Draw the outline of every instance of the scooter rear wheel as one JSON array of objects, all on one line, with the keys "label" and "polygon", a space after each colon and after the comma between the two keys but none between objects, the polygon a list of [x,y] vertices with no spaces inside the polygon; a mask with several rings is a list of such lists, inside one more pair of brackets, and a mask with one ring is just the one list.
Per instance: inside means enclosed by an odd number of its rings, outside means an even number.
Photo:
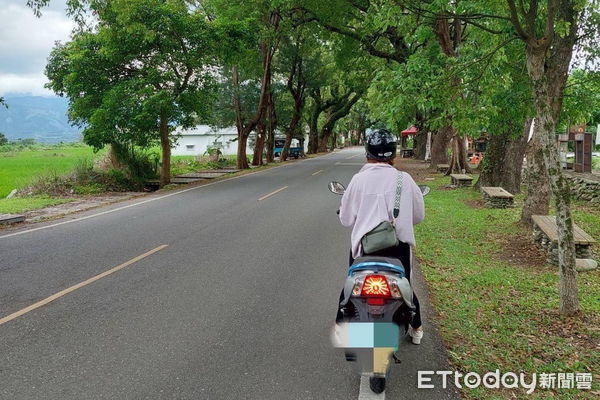
[{"label": "scooter rear wheel", "polygon": [[379,377],[370,377],[369,381],[370,385],[370,389],[375,393],[379,394],[383,392],[385,390],[386,380],[385,378]]}]

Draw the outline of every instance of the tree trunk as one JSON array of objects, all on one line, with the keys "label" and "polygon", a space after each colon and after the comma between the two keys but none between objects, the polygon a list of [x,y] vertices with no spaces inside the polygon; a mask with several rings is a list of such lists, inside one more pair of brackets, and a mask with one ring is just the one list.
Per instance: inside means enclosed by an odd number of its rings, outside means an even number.
[{"label": "tree trunk", "polygon": [[278,122],[277,117],[273,95],[272,90],[269,98],[268,117],[267,131],[266,150],[266,158],[268,164],[274,162],[274,155],[275,135]]},{"label": "tree trunk", "polygon": [[434,169],[437,164],[448,164],[448,147],[451,136],[448,127],[441,127],[435,134],[432,138],[431,159],[431,164]]},{"label": "tree trunk", "polygon": [[[573,223],[570,207],[570,187],[569,182],[563,174],[557,147],[555,130],[557,121],[560,114],[560,107],[568,74],[568,70],[577,33],[576,11],[573,4],[560,2],[559,16],[570,23],[568,35],[560,36],[556,34],[552,48],[528,44],[526,51],[527,69],[533,84],[533,93],[536,116],[535,132],[540,138],[543,157],[556,206],[556,220],[558,228],[558,251],[560,299],[559,310],[562,315],[574,315],[579,309],[577,274],[575,267],[576,257],[573,230]],[[552,52],[548,61],[547,51]]]},{"label": "tree trunk", "polygon": [[466,150],[465,139],[456,134],[452,125],[448,125],[446,128],[448,132],[452,133],[451,143],[452,153],[451,158],[449,164],[450,166],[446,174],[448,175],[454,173],[466,173],[470,172],[466,155]]},{"label": "tree trunk", "polygon": [[[262,58],[262,70],[261,89],[259,97],[259,101],[256,113],[252,119],[246,123],[243,119],[242,114],[239,77],[237,66],[233,66],[234,105],[238,135],[238,154],[237,166],[240,170],[249,168],[246,153],[246,145],[249,134],[253,131],[266,114],[271,93],[272,67],[273,58],[280,41],[276,38],[273,42],[261,41],[260,45]],[[275,32],[279,32],[279,25],[281,20],[281,16],[278,10],[272,10],[269,15],[267,22]],[[257,135],[257,143],[259,139]]]},{"label": "tree trunk", "polygon": [[577,273],[575,269],[575,248],[573,232],[573,222],[570,207],[570,187],[569,182],[563,174],[555,139],[555,123],[552,118],[547,99],[543,100],[538,99],[536,106],[539,123],[544,160],[548,168],[548,175],[554,197],[557,217],[558,233],[558,253],[560,276],[560,310],[562,315],[571,315],[578,311],[579,305],[577,283]]},{"label": "tree trunk", "polygon": [[527,118],[524,124],[522,134],[521,136],[510,141],[504,160],[504,171],[502,183],[502,187],[511,193],[516,194],[521,192],[522,173],[524,156],[527,149],[527,142],[532,122],[532,118]]},{"label": "tree trunk", "polygon": [[428,134],[426,130],[422,129],[413,137],[414,148],[414,155],[415,159],[421,160],[425,160],[427,141]]},{"label": "tree trunk", "polygon": [[248,169],[249,167],[246,151],[248,136],[241,134],[243,135],[238,134],[238,139],[237,144],[238,142],[237,155],[237,169]]},{"label": "tree trunk", "polygon": [[476,187],[485,187],[489,186],[496,187],[498,186],[503,187],[502,183],[505,155],[512,132],[510,128],[500,134],[493,134],[489,139],[484,159],[483,158],[481,172]]},{"label": "tree trunk", "polygon": [[265,120],[263,119],[257,124],[256,131],[256,140],[253,154],[252,165],[255,166],[259,166],[263,164],[263,154],[265,146],[266,135],[266,131]]},{"label": "tree trunk", "polygon": [[541,139],[538,132],[534,129],[534,135],[527,151],[526,176],[527,191],[525,200],[521,215],[521,223],[531,227],[532,223],[532,215],[545,215],[549,214],[550,186],[543,156],[543,150],[541,146]]},{"label": "tree trunk", "polygon": [[315,104],[311,113],[309,124],[309,144],[308,146],[309,154],[316,154],[319,148],[318,125],[318,121],[322,111],[319,104]]},{"label": "tree trunk", "polygon": [[458,153],[457,154],[458,166],[460,171],[466,173],[470,173],[471,171],[468,161],[467,156],[467,146],[465,138],[457,134],[456,138],[457,142],[457,149]]},{"label": "tree trunk", "polygon": [[[352,109],[352,108],[360,99],[367,89],[363,89],[354,93],[354,95],[350,92],[340,97],[336,96],[334,101],[330,103],[327,109],[327,118],[322,128],[319,143],[319,151],[327,151],[327,147],[329,140],[332,136],[333,132],[338,121],[348,115]],[[335,137],[333,140],[333,147],[335,147]]]},{"label": "tree trunk", "polygon": [[532,118],[527,118],[521,133],[518,137],[514,136],[512,123],[502,134],[491,135],[482,165],[481,174],[476,186],[496,186],[501,187],[513,194],[520,193],[523,160],[527,146],[527,141],[531,125]]},{"label": "tree trunk", "polygon": [[577,312],[579,308],[577,281],[577,273],[575,269],[575,248],[573,232],[573,222],[570,207],[570,187],[569,182],[563,174],[556,144],[555,130],[556,124],[552,116],[552,112],[550,108],[551,99],[547,96],[547,80],[543,79],[534,82],[535,100],[537,119],[536,129],[540,132],[542,152],[547,169],[550,184],[554,197],[556,210],[558,231],[558,255],[560,280],[559,284],[560,292],[560,312],[564,315],[571,315]]},{"label": "tree trunk", "polygon": [[287,160],[289,150],[293,136],[297,131],[302,116],[303,100],[302,98],[298,99],[299,98],[295,99],[294,112],[292,118],[288,127],[286,131],[286,140],[282,152],[281,156],[281,160],[283,161]]},{"label": "tree trunk", "polygon": [[160,173],[160,182],[159,180],[160,188],[170,183],[171,177],[171,146],[169,134],[168,118],[165,112],[161,110],[160,117],[160,123],[159,127],[160,137],[162,156],[162,161]]},{"label": "tree trunk", "polygon": [[324,127],[319,138],[318,147],[318,152],[327,152],[328,150],[328,143],[332,133],[327,127]]},{"label": "tree trunk", "polygon": [[449,167],[446,173],[446,175],[448,175],[456,173],[461,173],[458,166],[457,154],[459,153],[459,150],[457,150],[457,137],[453,136],[450,140],[451,155],[449,163]]},{"label": "tree trunk", "polygon": [[249,167],[246,153],[247,141],[250,130],[248,128],[244,123],[242,113],[240,89],[239,74],[238,67],[234,65],[232,69],[232,82],[234,91],[233,100],[234,107],[236,118],[236,125],[238,137],[237,144],[238,144],[236,165],[238,169],[248,169]]},{"label": "tree trunk", "polygon": [[292,133],[288,131],[287,131],[285,137],[284,147],[283,147],[280,158],[281,162],[286,161],[289,155],[289,149],[291,145],[292,137]]}]

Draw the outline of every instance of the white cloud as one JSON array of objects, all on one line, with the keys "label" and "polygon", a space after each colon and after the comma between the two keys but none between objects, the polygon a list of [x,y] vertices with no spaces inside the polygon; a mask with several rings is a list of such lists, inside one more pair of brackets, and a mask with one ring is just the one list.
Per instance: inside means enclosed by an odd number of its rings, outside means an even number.
[{"label": "white cloud", "polygon": [[39,96],[51,96],[55,94],[52,91],[44,88],[44,84],[49,81],[43,73],[33,74],[6,74],[0,73],[0,95],[12,93],[27,94]]},{"label": "white cloud", "polygon": [[67,41],[74,25],[64,12],[64,0],[52,0],[50,8],[43,9],[41,18],[35,17],[31,9],[26,6],[24,0],[8,0],[8,4],[4,4],[0,9],[0,96],[11,92],[28,93],[48,96],[50,92],[43,88],[43,84],[47,81],[43,73],[48,56],[56,41]]}]

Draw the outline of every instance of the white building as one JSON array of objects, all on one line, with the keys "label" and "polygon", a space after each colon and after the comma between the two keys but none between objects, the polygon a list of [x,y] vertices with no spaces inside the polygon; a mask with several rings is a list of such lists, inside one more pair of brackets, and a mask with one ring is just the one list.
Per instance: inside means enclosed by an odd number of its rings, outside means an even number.
[{"label": "white building", "polygon": [[[177,156],[200,156],[206,153],[208,146],[216,144],[214,142],[221,143],[221,151],[223,155],[237,155],[237,127],[231,127],[220,129],[216,129],[206,125],[200,125],[188,130],[178,130],[174,133],[178,138],[176,145],[172,148],[172,155]],[[253,131],[248,139],[246,152],[250,157],[253,153],[254,133]],[[304,147],[304,151],[308,152],[308,134],[305,134]],[[292,142],[292,147],[300,145],[295,138]]]},{"label": "white building", "polygon": [[[172,155],[179,156],[200,156],[205,154],[209,145],[213,145],[216,141],[222,144],[221,151],[224,155],[237,155],[237,131],[236,127],[232,127],[221,129],[215,129],[207,125],[200,125],[196,127],[188,130],[179,130],[175,133],[179,139],[172,151]],[[251,155],[253,150],[248,144],[247,147],[247,154]]]}]

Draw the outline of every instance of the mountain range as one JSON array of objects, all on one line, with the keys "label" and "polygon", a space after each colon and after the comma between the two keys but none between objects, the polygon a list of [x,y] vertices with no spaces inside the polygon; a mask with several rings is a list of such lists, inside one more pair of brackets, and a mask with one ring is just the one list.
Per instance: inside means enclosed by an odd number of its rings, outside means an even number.
[{"label": "mountain range", "polygon": [[10,140],[31,138],[43,143],[73,142],[81,139],[80,129],[70,125],[67,115],[68,100],[60,97],[50,97],[8,95],[3,97],[8,107],[0,106],[0,131]]}]

